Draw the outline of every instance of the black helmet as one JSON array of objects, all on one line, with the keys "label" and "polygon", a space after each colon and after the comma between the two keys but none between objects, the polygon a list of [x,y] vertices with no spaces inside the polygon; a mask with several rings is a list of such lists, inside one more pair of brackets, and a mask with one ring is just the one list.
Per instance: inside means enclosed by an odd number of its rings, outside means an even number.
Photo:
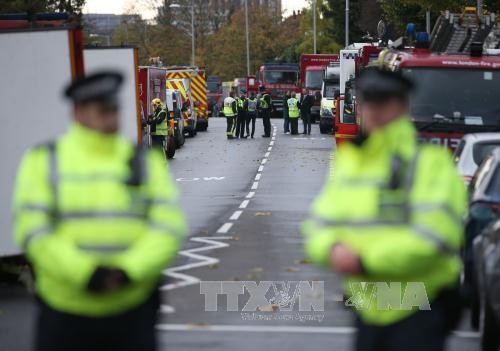
[{"label": "black helmet", "polygon": [[371,66],[362,70],[356,82],[356,86],[357,96],[366,101],[372,101],[376,100],[380,101],[395,97],[403,100],[407,100],[409,94],[412,90],[414,86],[413,82],[402,74],[400,71],[394,71],[386,70],[380,67]]}]

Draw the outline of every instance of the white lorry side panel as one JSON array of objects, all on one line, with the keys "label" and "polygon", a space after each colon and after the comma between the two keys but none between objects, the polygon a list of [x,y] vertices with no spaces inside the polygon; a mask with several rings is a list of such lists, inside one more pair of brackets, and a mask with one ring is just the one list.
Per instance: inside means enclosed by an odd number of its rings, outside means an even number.
[{"label": "white lorry side panel", "polygon": [[356,59],[359,55],[359,49],[346,49],[344,50],[340,50],[340,93],[343,94],[345,93],[345,84],[349,79],[351,75],[354,76],[355,74],[356,63]]},{"label": "white lorry side panel", "polygon": [[0,33],[0,100],[2,124],[0,128],[0,148],[2,152],[1,160],[0,203],[0,257],[20,254],[21,250],[14,244],[13,237],[11,202],[17,169],[23,154],[29,147],[48,141],[65,132],[70,124],[71,105],[63,99],[63,89],[71,80],[72,72],[68,30],[51,30],[47,31],[17,32]]},{"label": "white lorry side panel", "polygon": [[136,77],[138,70],[137,63],[135,57],[135,49],[127,47],[121,48],[84,48],[84,55],[85,71],[87,75],[97,71],[108,70],[118,71],[124,75],[124,79],[119,98],[121,109],[121,132],[125,137],[134,142],[138,142],[138,110],[138,100],[137,91],[138,83]]}]

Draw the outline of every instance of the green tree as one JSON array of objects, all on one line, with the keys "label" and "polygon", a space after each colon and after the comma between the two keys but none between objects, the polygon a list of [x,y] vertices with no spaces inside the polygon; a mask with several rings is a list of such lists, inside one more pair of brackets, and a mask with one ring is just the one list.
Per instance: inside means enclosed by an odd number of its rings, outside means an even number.
[{"label": "green tree", "polygon": [[[281,21],[277,20],[270,14],[260,8],[249,8],[250,40],[250,62],[251,72],[255,72],[263,62],[292,60],[296,63],[296,56],[293,48],[301,39],[298,19],[291,17]],[[226,80],[231,80],[236,77],[246,76],[246,55],[245,22],[244,9],[238,9],[231,17],[229,23],[207,38],[205,49],[200,52],[199,62],[207,67],[210,75],[217,75]]]},{"label": "green tree", "polygon": [[[336,43],[345,43],[345,0],[324,0],[321,9],[321,11],[326,20],[330,22],[329,26],[326,29],[326,33],[334,39]],[[349,13],[349,43],[361,41],[364,34],[358,26],[357,21],[360,15],[360,0],[350,0]]]},{"label": "green tree", "polygon": [[[337,53],[342,47],[336,40],[331,29],[333,26],[333,18],[327,18],[322,12],[326,5],[326,0],[317,0],[317,4],[316,9],[317,13],[316,18],[316,27],[317,33],[316,37],[317,43],[316,42],[317,53]],[[309,0],[309,6],[302,10],[302,14],[300,16],[300,32],[302,36],[302,39],[296,48],[296,53],[300,55],[304,53],[313,53],[314,46],[313,41],[314,41],[313,22],[313,11],[312,0]]]},{"label": "green tree", "polygon": [[25,12],[29,13],[50,12],[65,12],[79,16],[81,16],[83,7],[85,4],[86,0],[4,0],[0,2],[0,13],[18,13]]},{"label": "green tree", "polygon": [[416,24],[419,31],[425,30],[425,12],[430,10],[433,21],[439,16],[440,12],[445,10],[460,11],[463,6],[467,4],[467,0],[442,0],[438,1],[430,0],[379,0],[387,20],[394,28],[396,34],[400,35],[405,32],[406,24],[411,22]]}]

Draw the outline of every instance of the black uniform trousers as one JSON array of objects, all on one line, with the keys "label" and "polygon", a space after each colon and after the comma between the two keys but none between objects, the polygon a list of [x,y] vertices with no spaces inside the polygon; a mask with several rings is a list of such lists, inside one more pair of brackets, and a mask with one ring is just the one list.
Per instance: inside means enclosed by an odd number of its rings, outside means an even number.
[{"label": "black uniform trousers", "polygon": [[297,135],[298,133],[298,122],[299,118],[298,117],[294,118],[292,117],[288,117],[291,133],[293,135]]},{"label": "black uniform trousers", "polygon": [[[246,128],[247,136],[250,135],[252,136],[250,137],[254,137],[255,129],[255,125],[257,116],[257,112],[249,112],[247,113],[246,122]],[[250,130],[250,121],[252,125],[251,133]]]},{"label": "black uniform trousers", "polygon": [[431,304],[431,309],[418,311],[409,317],[403,320],[387,326],[380,326],[366,325],[357,318],[356,325],[358,330],[355,351],[443,351],[444,349],[446,338],[451,331],[457,324],[460,319],[461,313],[461,300],[458,289],[452,289],[441,293]]},{"label": "black uniform trousers", "polygon": [[79,316],[56,311],[41,301],[38,304],[39,308],[36,328],[35,351],[113,351],[117,350],[124,351],[157,351],[155,328],[159,304],[159,297],[156,291],[148,301],[133,309],[121,314],[109,317],[95,318]]},{"label": "black uniform trousers", "polygon": [[269,108],[265,109],[263,109],[261,110],[261,114],[263,121],[264,132],[264,136],[269,137],[270,137],[271,133],[271,124],[270,120],[271,114],[271,109]]},{"label": "black uniform trousers", "polygon": [[234,133],[236,128],[236,116],[232,116],[230,117],[226,117],[227,121],[227,133],[226,133],[228,138],[231,139],[234,137]]},{"label": "black uniform trousers", "polygon": [[311,120],[310,111],[305,111],[300,113],[303,121],[304,132],[302,133],[310,135],[311,133]]},{"label": "black uniform trousers", "polygon": [[238,112],[236,128],[236,137],[240,137],[243,138],[245,134],[246,114],[245,112]]},{"label": "black uniform trousers", "polygon": [[164,148],[164,145],[163,145],[165,138],[165,136],[161,135],[151,135],[152,145],[153,148],[156,148],[163,152]]}]

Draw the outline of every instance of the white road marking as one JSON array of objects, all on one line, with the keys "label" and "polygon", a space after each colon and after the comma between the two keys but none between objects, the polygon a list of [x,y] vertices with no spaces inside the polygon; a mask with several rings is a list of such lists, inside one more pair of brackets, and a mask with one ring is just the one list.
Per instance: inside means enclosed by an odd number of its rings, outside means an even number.
[{"label": "white road marking", "polygon": [[221,233],[224,234],[228,232],[231,228],[233,225],[233,223],[226,222],[228,223],[224,223],[217,231],[217,233]]},{"label": "white road marking", "polygon": [[255,194],[255,192],[249,192],[246,197],[247,198],[253,198]]},{"label": "white road marking", "polygon": [[261,173],[257,173],[256,177],[255,175],[255,180],[257,181],[261,179],[262,174]]},{"label": "white road marking", "polygon": [[268,147],[268,151],[271,151],[272,149],[272,147]]},{"label": "white road marking", "polygon": [[169,314],[175,313],[176,310],[175,309],[173,306],[165,304],[161,304],[163,305],[160,305],[160,313]]},{"label": "white road marking", "polygon": [[260,165],[258,171],[258,172],[262,172],[264,168],[264,166],[262,165]]},{"label": "white road marking", "polygon": [[[280,326],[258,325],[207,325],[185,324],[157,324],[155,329],[163,331],[186,331],[191,332],[195,331],[202,332],[249,332],[272,333],[298,333],[321,334],[340,334],[347,335],[356,333],[356,328],[352,327],[325,327],[303,326]],[[452,333],[459,338],[479,338],[479,332],[461,331],[456,330]]]},{"label": "white road marking", "polygon": [[246,200],[242,201],[242,202],[239,207],[240,208],[244,209],[245,208],[248,206],[250,200]]},{"label": "white road marking", "polygon": [[274,141],[272,141],[268,144],[271,146],[275,145],[274,144]]},{"label": "white road marking", "polygon": [[224,177],[217,177],[213,176],[215,177],[195,177],[191,178],[181,177],[176,179],[177,182],[186,182],[205,181],[218,181],[223,180],[226,178]]},{"label": "white road marking", "polygon": [[238,211],[240,210],[236,211],[235,211],[229,219],[235,221],[233,220],[238,220],[241,215],[243,211]]},{"label": "white road marking", "polygon": [[204,325],[182,324],[157,324],[156,329],[164,331],[194,331],[209,332],[207,331],[216,332],[244,332],[283,333],[312,333],[319,334],[317,333],[326,334],[353,334],[357,330],[353,327],[320,327],[298,326],[280,326],[258,325]]},{"label": "white road marking", "polygon": [[264,155],[264,157],[267,157],[265,158],[269,157],[270,153],[269,151],[265,153],[267,154]]},{"label": "white road marking", "polygon": [[252,185],[251,189],[254,190],[256,190],[258,187],[259,183],[258,182],[254,182]]},{"label": "white road marking", "polygon": [[261,163],[264,164],[269,160],[267,158],[263,158],[265,159],[262,159]]},{"label": "white road marking", "polygon": [[[198,252],[221,248],[230,246],[229,244],[218,241],[219,240],[227,240],[233,238],[230,236],[216,236],[214,237],[194,237],[190,239],[191,241],[208,244],[209,245],[191,249],[179,251],[179,255],[191,258],[197,260],[197,262],[190,263],[179,266],[169,268],[163,271],[165,275],[173,278],[180,279],[177,282],[166,284],[160,287],[162,291],[175,289],[196,284],[200,282],[199,278],[179,272],[191,269],[205,266],[209,266],[218,263],[219,259],[197,254]],[[232,223],[225,223],[230,225],[228,229],[232,226]]]}]

